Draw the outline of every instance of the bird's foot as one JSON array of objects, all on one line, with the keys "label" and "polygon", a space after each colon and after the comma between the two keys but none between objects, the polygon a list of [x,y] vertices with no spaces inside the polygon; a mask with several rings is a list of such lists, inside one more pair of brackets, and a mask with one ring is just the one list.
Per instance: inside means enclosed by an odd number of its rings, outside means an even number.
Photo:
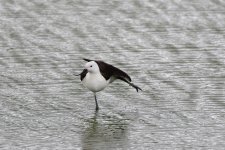
[{"label": "bird's foot", "polygon": [[142,89],[136,85],[132,83],[129,83],[131,86],[135,88],[138,93],[138,90],[141,90],[142,92]]}]

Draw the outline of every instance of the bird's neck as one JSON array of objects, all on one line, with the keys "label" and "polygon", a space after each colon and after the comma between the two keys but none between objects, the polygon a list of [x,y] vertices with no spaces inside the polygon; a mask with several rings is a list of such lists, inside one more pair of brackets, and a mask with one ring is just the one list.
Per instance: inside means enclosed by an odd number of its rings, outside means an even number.
[{"label": "bird's neck", "polygon": [[100,72],[87,72],[91,75],[96,75],[100,74]]}]

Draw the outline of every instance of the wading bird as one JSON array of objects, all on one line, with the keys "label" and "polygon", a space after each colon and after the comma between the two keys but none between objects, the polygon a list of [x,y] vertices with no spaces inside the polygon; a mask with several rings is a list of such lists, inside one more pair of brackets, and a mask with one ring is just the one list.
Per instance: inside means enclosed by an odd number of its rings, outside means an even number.
[{"label": "wading bird", "polygon": [[111,65],[99,60],[95,60],[85,59],[86,58],[82,59],[88,62],[85,65],[85,69],[79,74],[76,76],[80,76],[80,80],[81,80],[83,85],[88,88],[88,89],[94,93],[95,102],[96,106],[96,111],[100,109],[99,108],[97,100],[96,93],[103,90],[105,88],[111,83],[117,79],[119,79],[127,83],[131,86],[136,89],[137,92],[142,89],[136,85],[135,86],[132,82],[131,84],[131,79],[129,75],[123,71]]}]

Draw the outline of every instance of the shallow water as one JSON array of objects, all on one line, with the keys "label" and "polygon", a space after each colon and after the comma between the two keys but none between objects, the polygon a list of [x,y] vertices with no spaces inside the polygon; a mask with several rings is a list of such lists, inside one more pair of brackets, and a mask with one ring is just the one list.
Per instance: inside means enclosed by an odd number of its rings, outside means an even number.
[{"label": "shallow water", "polygon": [[[197,1],[164,0],[153,1],[137,0],[125,1],[85,1],[35,0],[31,1],[25,0],[1,0],[0,5],[0,149],[176,149],[224,149],[225,133],[225,21],[225,2],[221,0]],[[100,107],[100,111],[96,113],[93,94],[82,86],[78,77],[73,75],[81,72],[85,63],[81,58],[100,59],[112,64],[126,71],[131,77],[133,82],[143,88],[143,92],[138,93],[125,83],[117,81],[97,95]]]}]

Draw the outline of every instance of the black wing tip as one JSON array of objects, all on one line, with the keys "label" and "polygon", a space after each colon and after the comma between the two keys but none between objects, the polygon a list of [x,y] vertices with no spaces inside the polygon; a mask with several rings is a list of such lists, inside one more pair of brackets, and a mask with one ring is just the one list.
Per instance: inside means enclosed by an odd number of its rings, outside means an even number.
[{"label": "black wing tip", "polygon": [[[105,61],[99,60],[95,60],[84,58],[82,58],[83,60],[88,62],[93,61],[101,63],[103,63],[108,64],[104,62]],[[108,65],[110,65],[109,63]]]},{"label": "black wing tip", "polygon": [[129,82],[132,82],[131,78],[128,74],[128,78]]},{"label": "black wing tip", "polygon": [[92,61],[92,60],[84,58],[83,59],[83,60],[88,62]]},{"label": "black wing tip", "polygon": [[125,79],[129,81],[130,82],[132,82],[131,78],[127,73],[123,71],[124,73],[124,75]]}]

